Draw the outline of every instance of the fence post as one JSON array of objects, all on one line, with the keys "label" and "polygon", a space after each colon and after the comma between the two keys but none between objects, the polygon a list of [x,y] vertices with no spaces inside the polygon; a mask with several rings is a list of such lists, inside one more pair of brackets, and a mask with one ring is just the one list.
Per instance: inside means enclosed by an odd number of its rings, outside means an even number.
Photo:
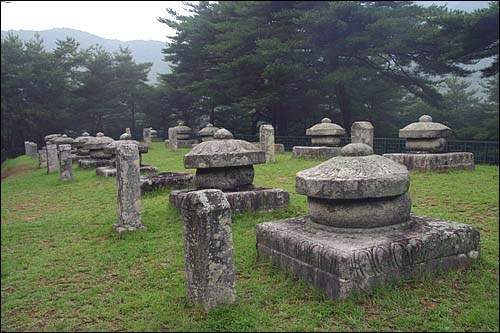
[{"label": "fence post", "polygon": [[488,164],[488,142],[485,142],[485,146],[484,161],[485,164]]}]

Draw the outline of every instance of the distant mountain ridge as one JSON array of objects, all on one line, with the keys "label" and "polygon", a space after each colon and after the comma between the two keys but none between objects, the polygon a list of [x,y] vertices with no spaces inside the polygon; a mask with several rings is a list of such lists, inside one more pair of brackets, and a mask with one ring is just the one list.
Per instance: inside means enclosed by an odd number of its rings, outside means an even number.
[{"label": "distant mountain ridge", "polygon": [[53,29],[40,31],[28,30],[16,30],[0,31],[3,38],[9,31],[18,36],[23,40],[33,39],[37,31],[44,41],[44,45],[48,50],[52,50],[56,45],[56,40],[63,40],[67,37],[72,37],[80,44],[80,48],[85,49],[93,45],[98,44],[108,51],[113,52],[118,51],[120,46],[124,47],[128,46],[131,51],[135,61],[139,63],[144,62],[152,62],[153,65],[149,74],[148,78],[151,84],[157,83],[157,75],[172,72],[169,64],[163,61],[163,55],[161,51],[165,46],[164,42],[152,40],[142,40],[122,41],[114,39],[106,39],[90,33],[78,30],[66,28],[57,28]]}]

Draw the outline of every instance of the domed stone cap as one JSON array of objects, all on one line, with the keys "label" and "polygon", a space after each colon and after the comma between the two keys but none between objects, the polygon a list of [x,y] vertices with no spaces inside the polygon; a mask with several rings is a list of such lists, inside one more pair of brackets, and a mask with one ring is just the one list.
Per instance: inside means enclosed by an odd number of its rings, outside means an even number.
[{"label": "domed stone cap", "polygon": [[345,129],[340,126],[336,124],[331,122],[331,119],[327,118],[322,118],[321,123],[317,124],[306,130],[306,135],[311,136],[342,136],[346,133]]},{"label": "domed stone cap", "polygon": [[297,193],[306,195],[310,197],[329,199],[350,199],[379,198],[400,195],[406,193],[410,185],[408,171],[405,166],[382,156],[373,154],[372,147],[362,143],[353,143],[342,148],[341,155],[324,162],[317,166],[297,173],[296,178],[296,187]]},{"label": "domed stone cap", "polygon": [[104,152],[110,154],[116,154],[116,150],[119,145],[126,144],[134,144],[138,146],[138,149],[140,153],[147,153],[148,151],[148,147],[135,140],[127,139],[121,139],[123,135],[122,133],[119,140],[114,141],[108,144],[104,147]]},{"label": "domed stone cap", "polygon": [[75,144],[79,144],[83,145],[83,143],[87,142],[91,137],[88,132],[83,132],[80,136],[74,139],[73,143]]},{"label": "domed stone cap", "polygon": [[233,135],[226,129],[219,129],[214,135],[215,140],[207,141],[200,143],[184,156],[184,164],[185,168],[215,168],[241,166],[265,163],[265,152],[257,148],[252,144],[246,141],[233,139]]},{"label": "domed stone cap", "polygon": [[98,149],[102,149],[105,147],[110,143],[114,141],[115,140],[111,138],[106,136],[101,132],[100,132],[96,134],[96,137],[89,137],[89,139],[85,142],[84,147],[86,149],[93,150]]},{"label": "domed stone cap", "polygon": [[130,134],[126,133],[124,133],[120,136],[120,140],[130,140],[132,138]]},{"label": "domed stone cap", "polygon": [[44,141],[50,141],[56,138],[61,136],[61,134],[52,134],[48,135],[44,137]]},{"label": "domed stone cap", "polygon": [[65,134],[61,136],[54,139],[53,140],[54,143],[59,145],[64,144],[69,144],[73,143],[74,139],[70,137],[69,137]]},{"label": "domed stone cap", "polygon": [[175,131],[180,134],[191,133],[192,131],[192,129],[190,127],[186,126],[184,121],[178,121],[178,125],[174,127]]},{"label": "domed stone cap", "polygon": [[448,136],[451,130],[450,128],[440,123],[433,122],[431,116],[427,115],[424,115],[419,118],[419,121],[410,124],[403,128],[399,132],[399,137],[402,138],[419,139],[440,138],[444,138]]},{"label": "domed stone cap", "polygon": [[198,135],[203,137],[204,136],[212,136],[216,133],[215,132],[219,130],[219,128],[215,127],[210,123],[208,123],[203,129],[199,130]]}]

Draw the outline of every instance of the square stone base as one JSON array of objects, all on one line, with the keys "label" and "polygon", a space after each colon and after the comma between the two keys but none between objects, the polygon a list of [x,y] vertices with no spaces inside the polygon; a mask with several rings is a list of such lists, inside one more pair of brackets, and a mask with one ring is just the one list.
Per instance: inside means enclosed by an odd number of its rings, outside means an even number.
[{"label": "square stone base", "polygon": [[[114,167],[109,166],[105,166],[103,167],[97,167],[96,170],[96,175],[98,176],[111,177],[115,177],[117,172],[116,168]],[[146,165],[144,165],[139,168],[140,174],[149,174],[153,173],[158,172],[158,168],[153,166]]]},{"label": "square stone base", "polygon": [[326,160],[336,156],[340,156],[340,151],[343,147],[328,147],[324,146],[320,147],[298,146],[293,146],[293,157],[296,158],[311,159],[315,159]]},{"label": "square stone base", "polygon": [[292,274],[325,291],[331,299],[345,298],[355,291],[368,291],[380,284],[429,273],[446,271],[451,269],[468,267],[474,259],[478,259],[480,234],[478,230],[468,225],[429,217],[412,215],[410,221],[402,225],[360,230],[328,227],[311,222],[308,216],[258,224],[256,228],[257,250],[259,259],[267,259]]},{"label": "square stone base", "polygon": [[[277,208],[284,208],[288,207],[290,199],[289,193],[287,191],[280,189],[271,189],[255,187],[252,185],[233,190],[222,190],[231,206],[231,210],[233,213],[247,211],[270,211]],[[171,204],[180,209],[184,198],[187,193],[195,190],[181,190],[177,191],[172,191],[169,198]]]},{"label": "square stone base", "polygon": [[473,153],[463,152],[450,152],[452,153],[419,154],[401,153],[383,154],[383,156],[391,159],[406,166],[408,170],[441,171],[445,171],[449,169],[464,169],[473,170],[475,166]]},{"label": "square stone base", "polygon": [[95,168],[105,166],[111,166],[112,163],[111,160],[105,159],[81,159],[77,161],[80,168],[87,169]]},{"label": "square stone base", "polygon": [[192,187],[194,186],[194,174],[190,173],[167,172],[163,172],[158,174],[153,174],[142,176],[140,177],[140,181],[141,193],[150,192],[160,188],[169,187],[175,189],[180,189]]},{"label": "square stone base", "polygon": [[79,160],[84,159],[90,159],[92,158],[88,155],[79,155],[73,154],[71,155],[72,161],[72,163],[78,163]]}]

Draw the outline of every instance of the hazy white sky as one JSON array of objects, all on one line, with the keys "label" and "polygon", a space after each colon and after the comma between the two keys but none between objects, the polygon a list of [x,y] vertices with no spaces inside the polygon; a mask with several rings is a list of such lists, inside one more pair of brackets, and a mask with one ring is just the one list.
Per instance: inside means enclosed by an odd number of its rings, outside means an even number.
[{"label": "hazy white sky", "polygon": [[177,11],[184,12],[182,1],[12,1],[8,3],[1,2],[1,30],[46,30],[54,28],[70,28],[85,31],[104,38],[126,41],[131,40],[151,40],[166,41],[166,36],[173,33],[166,24],[158,22],[157,17],[167,17],[166,8],[172,8]]},{"label": "hazy white sky", "polygon": [[[183,5],[181,1],[12,1],[8,3],[1,2],[1,30],[46,30],[54,28],[70,28],[85,31],[104,38],[126,41],[133,40],[151,40],[166,41],[166,36],[174,34],[166,25],[158,22],[156,18],[167,16],[166,7],[182,12]],[[429,5],[433,3],[448,4],[449,8],[466,10],[487,7],[489,1],[416,1],[420,4]]]}]

